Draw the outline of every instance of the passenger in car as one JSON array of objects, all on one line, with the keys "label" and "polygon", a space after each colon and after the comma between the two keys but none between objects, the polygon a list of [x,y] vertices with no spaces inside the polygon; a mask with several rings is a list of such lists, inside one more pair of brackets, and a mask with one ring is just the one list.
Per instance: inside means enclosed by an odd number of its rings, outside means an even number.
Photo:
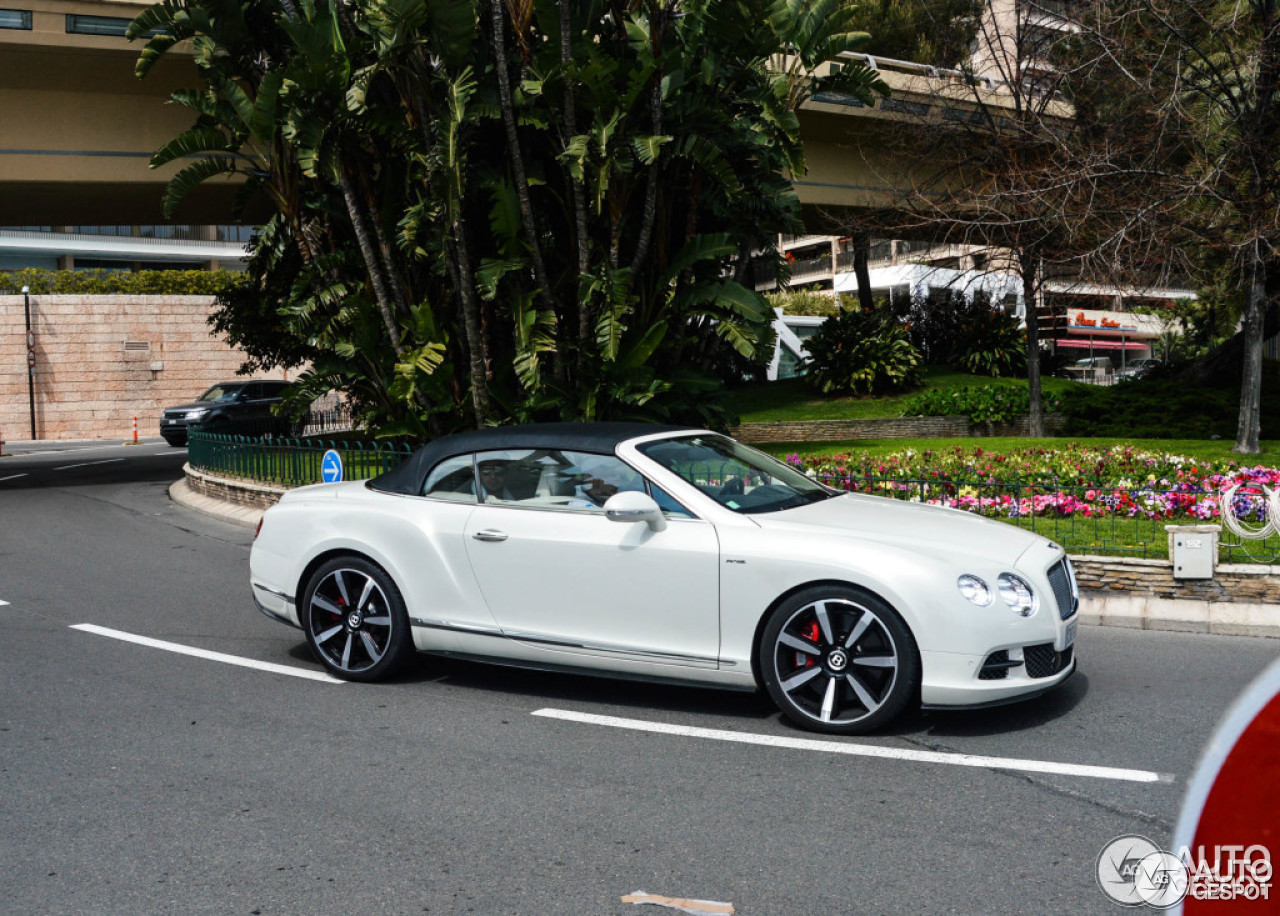
[{"label": "passenger in car", "polygon": [[512,501],[516,499],[507,486],[508,463],[503,461],[488,460],[479,462],[482,502]]}]

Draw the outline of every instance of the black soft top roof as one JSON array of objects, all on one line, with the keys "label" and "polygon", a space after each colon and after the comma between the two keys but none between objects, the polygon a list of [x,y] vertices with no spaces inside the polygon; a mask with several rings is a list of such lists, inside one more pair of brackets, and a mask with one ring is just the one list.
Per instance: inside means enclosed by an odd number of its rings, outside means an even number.
[{"label": "black soft top roof", "polygon": [[642,436],[661,433],[696,432],[698,428],[635,422],[598,422],[594,423],[548,423],[488,428],[440,438],[424,445],[399,466],[371,480],[368,486],[381,491],[417,495],[428,472],[442,460],[470,452],[515,449],[547,448],[613,454],[618,443]]}]

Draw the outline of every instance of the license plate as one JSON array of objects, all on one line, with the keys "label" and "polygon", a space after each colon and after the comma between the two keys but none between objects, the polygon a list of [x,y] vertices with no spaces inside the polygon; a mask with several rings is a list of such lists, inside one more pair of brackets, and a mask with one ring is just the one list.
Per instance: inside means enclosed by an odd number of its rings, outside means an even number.
[{"label": "license plate", "polygon": [[1067,626],[1064,640],[1061,651],[1063,651],[1073,645],[1076,637],[1078,621],[1073,621]]}]

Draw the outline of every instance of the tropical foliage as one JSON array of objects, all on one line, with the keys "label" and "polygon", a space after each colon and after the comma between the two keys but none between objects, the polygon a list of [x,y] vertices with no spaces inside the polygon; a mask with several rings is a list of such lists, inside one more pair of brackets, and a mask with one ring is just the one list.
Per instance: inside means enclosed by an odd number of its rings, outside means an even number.
[{"label": "tropical foliage", "polygon": [[797,230],[798,205],[787,178],[805,171],[795,108],[816,91],[836,90],[867,102],[886,89],[871,70],[835,59],[863,43],[840,0],[486,0],[261,0],[162,0],[132,22],[131,38],[151,35],[136,67],[140,77],[180,41],[189,41],[202,85],[172,95],[195,116],[192,128],[157,151],[153,165],[190,161],[170,183],[165,204],[172,212],[199,183],[224,175],[242,180],[242,203],[266,202],[269,214],[250,263],[256,297],[240,291],[223,297],[216,324],[257,361],[308,359],[303,395],[341,389],[384,431],[429,434],[512,419],[666,418],[720,424],[715,368],[759,357],[772,314],[750,283],[753,258],[777,270],[776,234]]},{"label": "tropical foliage", "polygon": [[1024,376],[1027,369],[1026,335],[1017,316],[1002,311],[986,308],[975,310],[968,318],[954,352],[952,363],[956,368],[975,374],[996,377],[1011,377]]},{"label": "tropical foliage", "polygon": [[887,311],[850,309],[827,319],[807,342],[806,383],[826,394],[854,394],[875,395],[908,389],[921,384],[922,356],[909,340],[906,329]]}]

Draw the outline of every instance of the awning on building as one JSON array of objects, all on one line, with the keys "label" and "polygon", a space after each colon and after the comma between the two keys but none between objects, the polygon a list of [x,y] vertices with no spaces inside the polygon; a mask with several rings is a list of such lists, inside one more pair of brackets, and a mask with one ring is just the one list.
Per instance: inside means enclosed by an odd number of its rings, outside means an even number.
[{"label": "awning on building", "polygon": [[1150,343],[1126,342],[1111,340],[1096,340],[1092,341],[1079,338],[1059,338],[1053,342],[1060,347],[1103,350],[1108,349],[1142,350],[1149,349]]}]

